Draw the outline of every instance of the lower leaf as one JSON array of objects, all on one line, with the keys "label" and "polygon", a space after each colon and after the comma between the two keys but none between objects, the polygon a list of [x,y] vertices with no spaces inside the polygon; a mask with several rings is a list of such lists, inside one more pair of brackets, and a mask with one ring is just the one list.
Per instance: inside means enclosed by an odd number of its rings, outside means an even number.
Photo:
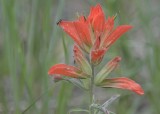
[{"label": "lower leaf", "polygon": [[85,112],[89,114],[90,112],[87,110],[79,108],[76,108],[72,109],[67,113],[70,114],[73,112]]}]

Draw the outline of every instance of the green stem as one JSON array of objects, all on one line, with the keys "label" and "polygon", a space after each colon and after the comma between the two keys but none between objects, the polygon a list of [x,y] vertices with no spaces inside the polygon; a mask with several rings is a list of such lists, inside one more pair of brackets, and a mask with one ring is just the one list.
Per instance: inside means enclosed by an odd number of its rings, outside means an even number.
[{"label": "green stem", "polygon": [[[90,105],[93,104],[93,99],[94,91],[93,93],[94,87],[94,65],[91,65],[92,71],[91,81],[90,88]],[[92,110],[90,110],[90,114],[92,114]]]}]

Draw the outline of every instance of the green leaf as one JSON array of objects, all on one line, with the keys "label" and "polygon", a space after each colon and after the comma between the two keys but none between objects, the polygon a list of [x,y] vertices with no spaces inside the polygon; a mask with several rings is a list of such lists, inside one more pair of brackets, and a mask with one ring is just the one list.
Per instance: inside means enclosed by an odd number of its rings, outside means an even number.
[{"label": "green leaf", "polygon": [[101,106],[103,105],[97,104],[91,104],[90,109],[93,113],[93,111],[97,113],[103,112],[101,113],[106,114],[106,110]]},{"label": "green leaf", "polygon": [[79,80],[81,79],[68,78],[66,79],[65,80],[80,88],[86,90],[90,89],[89,88],[86,83],[88,82],[86,80],[88,79],[83,79]]},{"label": "green leaf", "polygon": [[85,112],[89,114],[90,112],[87,110],[79,108],[76,108],[72,109],[67,113],[70,114],[73,112]]},{"label": "green leaf", "polygon": [[115,95],[113,96],[102,105],[105,109],[114,101],[119,97],[121,96],[119,95]]},{"label": "green leaf", "polygon": [[77,64],[81,69],[81,70],[89,75],[93,74],[92,73],[91,65],[89,63],[87,59],[81,49],[76,45],[74,45],[74,57]]},{"label": "green leaf", "polygon": [[115,57],[115,58],[108,62],[105,67],[103,67],[101,71],[96,75],[95,80],[95,84],[98,85],[107,77],[109,73],[110,73],[117,67],[119,62],[120,62],[121,58],[119,57]]}]

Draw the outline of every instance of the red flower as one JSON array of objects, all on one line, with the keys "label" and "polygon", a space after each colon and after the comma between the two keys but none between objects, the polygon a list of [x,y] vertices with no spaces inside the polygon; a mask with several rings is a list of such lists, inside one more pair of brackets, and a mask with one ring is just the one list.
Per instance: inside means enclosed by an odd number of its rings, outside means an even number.
[{"label": "red flower", "polygon": [[110,46],[122,35],[130,29],[133,27],[129,25],[123,25],[119,26],[116,28],[114,28],[114,17],[109,17],[106,21],[104,13],[100,5],[101,4],[99,4],[94,7],[91,7],[91,10],[89,15],[86,19],[84,16],[79,17],[79,19],[75,21],[65,21],[61,20],[58,24],[75,42],[80,48],[91,55],[91,60],[93,64],[97,64],[100,63],[103,57]]},{"label": "red flower", "polygon": [[[96,65],[100,63],[102,60],[105,54],[110,47],[115,41],[119,39],[121,35],[122,35],[132,28],[132,26],[128,25],[122,25],[115,28],[114,27],[114,17],[110,17],[106,20],[104,13],[100,5],[101,4],[99,4],[94,7],[91,7],[91,10],[89,15],[86,19],[84,16],[80,16],[78,20],[74,21],[64,21],[62,20],[57,23],[74,41],[75,42],[74,49],[74,58],[76,62],[78,67],[71,66],[64,64],[58,64],[51,67],[48,73],[49,75],[53,75],[55,80],[59,81],[64,79],[63,76],[65,76],[73,78],[78,78],[76,82],[74,79],[74,81],[69,79],[69,81],[78,84],[83,86],[81,87],[88,88],[89,86],[89,81],[87,80],[78,80],[81,79],[91,77],[92,72],[91,65],[92,64]],[[144,92],[140,85],[135,82],[132,80],[124,77],[116,78],[107,78],[108,74],[114,70],[118,65],[121,60],[120,56],[115,58],[108,62],[108,64],[98,73],[97,74],[94,80],[94,82],[97,86],[104,87],[112,87],[116,88],[127,89],[135,92],[140,95],[144,94]],[[83,51],[87,53],[89,56],[89,60],[91,61],[88,61],[84,55]]]}]

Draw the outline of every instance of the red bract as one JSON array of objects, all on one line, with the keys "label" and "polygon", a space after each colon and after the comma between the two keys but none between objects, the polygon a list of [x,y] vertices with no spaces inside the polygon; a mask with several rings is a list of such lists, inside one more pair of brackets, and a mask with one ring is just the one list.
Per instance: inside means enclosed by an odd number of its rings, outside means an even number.
[{"label": "red bract", "polygon": [[134,81],[128,78],[122,77],[118,77],[120,78],[109,78],[104,80],[100,85],[102,87],[110,87],[123,89],[127,89],[132,91],[140,95],[143,95],[144,93],[144,92],[140,85],[138,84]]},{"label": "red bract", "polygon": [[64,64],[56,64],[58,65],[54,65],[53,68],[52,66],[48,72],[49,75],[58,75],[56,74],[61,75],[62,75],[73,78],[85,78],[89,77],[89,75],[83,72],[79,69],[73,66],[71,66]]},{"label": "red bract", "polygon": [[81,49],[89,53],[90,49],[92,45],[91,37],[90,34],[91,36],[90,31],[88,25],[84,16],[81,16],[78,20],[74,21],[62,21],[64,20],[59,21],[58,25],[70,36]]},{"label": "red bract", "polygon": [[104,13],[100,5],[101,4],[99,4],[94,7],[91,7],[91,10],[89,15],[86,19],[84,16],[79,17],[79,19],[75,21],[65,21],[61,20],[58,24],[75,42],[80,48],[91,55],[91,62],[96,65],[100,63],[103,58],[103,57],[108,49],[119,37],[132,28],[132,26],[128,25],[122,25],[115,28],[114,27],[114,17],[109,17],[106,21]]},{"label": "red bract", "polygon": [[103,48],[103,49],[92,50],[91,55],[91,60],[94,65],[97,65],[102,61],[103,57],[108,49],[107,48]]}]

